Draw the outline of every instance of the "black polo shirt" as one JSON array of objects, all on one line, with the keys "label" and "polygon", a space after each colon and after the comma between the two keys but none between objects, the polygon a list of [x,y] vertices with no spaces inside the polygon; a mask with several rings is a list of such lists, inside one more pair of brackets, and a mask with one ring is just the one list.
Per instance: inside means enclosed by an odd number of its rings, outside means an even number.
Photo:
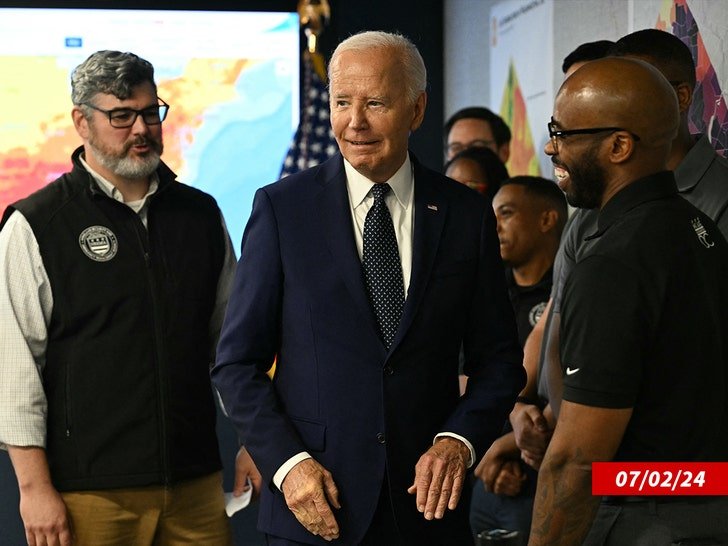
[{"label": "black polo shirt", "polygon": [[614,460],[661,460],[665,461],[728,460],[728,245],[713,221],[677,194],[673,173],[665,172],[638,180],[617,193],[600,211],[596,231],[585,239],[591,242],[567,281],[562,304],[561,347],[564,387],[563,398],[575,403],[606,408],[633,408],[633,414]]}]

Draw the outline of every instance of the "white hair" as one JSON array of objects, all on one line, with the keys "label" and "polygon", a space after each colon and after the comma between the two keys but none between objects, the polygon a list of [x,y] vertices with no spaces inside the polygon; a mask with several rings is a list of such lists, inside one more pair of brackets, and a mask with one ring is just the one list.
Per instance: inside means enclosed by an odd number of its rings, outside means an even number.
[{"label": "white hair", "polygon": [[405,86],[410,103],[415,103],[418,97],[426,90],[427,76],[424,62],[417,48],[409,39],[402,35],[380,31],[365,31],[349,37],[338,45],[332,55],[329,65],[329,81],[331,81],[331,68],[340,54],[346,51],[359,51],[371,49],[387,49],[394,50],[398,56],[398,60],[402,67],[405,80]]}]

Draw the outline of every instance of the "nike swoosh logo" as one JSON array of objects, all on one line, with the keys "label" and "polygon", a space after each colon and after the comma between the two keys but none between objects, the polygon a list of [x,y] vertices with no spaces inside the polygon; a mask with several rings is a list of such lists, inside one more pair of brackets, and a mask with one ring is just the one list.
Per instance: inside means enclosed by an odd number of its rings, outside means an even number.
[{"label": "nike swoosh logo", "polygon": [[568,367],[566,369],[566,374],[570,376],[580,371],[580,368],[576,368],[572,369]]}]

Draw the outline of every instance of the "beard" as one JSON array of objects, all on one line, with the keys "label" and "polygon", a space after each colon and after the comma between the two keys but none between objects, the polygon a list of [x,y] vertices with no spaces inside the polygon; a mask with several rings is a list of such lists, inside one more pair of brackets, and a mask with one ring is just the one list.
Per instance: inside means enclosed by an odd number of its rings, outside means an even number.
[{"label": "beard", "polygon": [[570,184],[565,193],[568,203],[574,207],[589,209],[600,208],[606,186],[606,173],[603,167],[598,162],[598,153],[599,143],[588,148],[584,154],[570,167],[553,160],[554,164],[568,171]]},{"label": "beard", "polygon": [[[124,143],[123,148],[119,151],[113,149],[98,139],[94,130],[92,129],[89,136],[88,143],[99,163],[117,176],[131,180],[144,179],[151,175],[158,168],[163,150],[163,142],[160,135],[159,139],[139,137]],[[133,157],[129,155],[130,148],[136,145],[148,145],[151,149],[144,157]]]}]

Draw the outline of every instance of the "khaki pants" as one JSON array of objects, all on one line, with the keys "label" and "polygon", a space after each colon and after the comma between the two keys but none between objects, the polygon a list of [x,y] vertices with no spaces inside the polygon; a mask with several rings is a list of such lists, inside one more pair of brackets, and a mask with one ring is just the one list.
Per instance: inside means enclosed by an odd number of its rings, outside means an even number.
[{"label": "khaki pants", "polygon": [[216,546],[232,546],[230,525],[225,513],[221,472],[207,476],[180,483],[168,488],[162,486],[93,491],[67,492],[62,495],[70,516],[75,546],[174,546],[183,545]]}]

